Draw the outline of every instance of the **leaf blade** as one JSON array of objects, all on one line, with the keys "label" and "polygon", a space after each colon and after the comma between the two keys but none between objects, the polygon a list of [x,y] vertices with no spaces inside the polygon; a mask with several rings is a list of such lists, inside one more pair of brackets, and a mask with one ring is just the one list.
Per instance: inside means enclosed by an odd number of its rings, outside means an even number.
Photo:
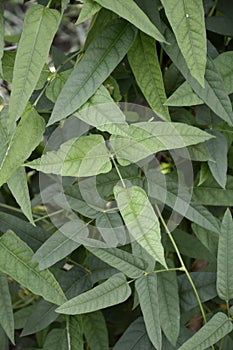
[{"label": "leaf blade", "polygon": [[9,290],[7,277],[4,273],[0,272],[0,292],[1,296],[0,301],[0,323],[2,327],[13,344],[14,344],[14,322],[13,311],[10,292]]}]

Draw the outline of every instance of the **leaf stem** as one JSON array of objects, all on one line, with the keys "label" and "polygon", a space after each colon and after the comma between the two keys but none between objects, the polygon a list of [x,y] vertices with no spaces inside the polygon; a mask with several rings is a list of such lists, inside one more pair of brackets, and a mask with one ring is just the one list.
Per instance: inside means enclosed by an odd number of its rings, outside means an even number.
[{"label": "leaf stem", "polygon": [[68,346],[67,350],[71,350],[71,343],[70,336],[69,321],[69,315],[67,315],[66,318],[66,325],[67,341],[67,346]]},{"label": "leaf stem", "polygon": [[114,155],[110,154],[112,155],[110,156],[112,160],[117,172],[123,187],[126,188],[126,186],[123,178],[122,177],[121,173],[120,172],[117,164],[114,158]]},{"label": "leaf stem", "polygon": [[56,212],[49,214],[47,214],[34,220],[34,222],[36,222],[52,217],[50,216],[54,216],[63,212],[65,210],[63,209],[59,209],[61,210],[57,210]]},{"label": "leaf stem", "polygon": [[204,323],[206,323],[207,322],[205,312],[200,299],[198,292],[192,279],[185,265],[179,250],[173,237],[170,231],[167,226],[165,221],[162,216],[160,211],[157,205],[155,205],[155,207],[158,213],[160,219],[163,225],[165,230],[168,235],[175,250],[181,265],[181,266],[180,270],[184,271],[191,285],[195,295],[200,308],[201,313],[203,318]]}]

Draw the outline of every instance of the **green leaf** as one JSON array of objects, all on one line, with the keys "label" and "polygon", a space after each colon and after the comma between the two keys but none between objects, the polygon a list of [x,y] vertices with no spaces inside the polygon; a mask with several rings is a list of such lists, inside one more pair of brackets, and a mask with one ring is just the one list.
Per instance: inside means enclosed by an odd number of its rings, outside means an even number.
[{"label": "green leaf", "polygon": [[96,312],[89,313],[82,315],[83,329],[84,334],[88,344],[91,350],[109,350],[108,332],[106,324],[105,319],[101,311],[94,311]]},{"label": "green leaf", "polygon": [[94,284],[99,281],[107,279],[115,274],[119,272],[120,271],[112,267],[95,256],[89,256],[87,261],[88,263],[89,270],[91,271],[91,278],[92,284]]},{"label": "green leaf", "polygon": [[125,116],[121,110],[111,97],[107,89],[102,85],[101,85],[95,93],[78,111],[74,113],[74,117],[75,116],[83,121],[88,124],[93,126],[102,131],[106,131],[112,134],[126,135],[122,127],[129,127],[125,120]]},{"label": "green leaf", "polygon": [[57,73],[50,83],[46,89],[45,93],[47,98],[51,100],[54,104],[55,103],[62,89],[66,82],[72,71],[72,69],[67,69],[67,70],[60,72],[62,73]]},{"label": "green leaf", "polygon": [[15,235],[15,233],[9,230],[0,239],[0,270],[9,275],[18,282],[36,294],[42,296],[46,300],[59,305],[65,302],[66,298],[57,281],[54,277],[51,272],[47,270],[42,272],[38,270],[37,263],[32,263],[31,260],[34,252],[21,240]]},{"label": "green leaf", "polygon": [[212,17],[207,17],[205,21],[206,23],[206,29],[215,33],[226,36],[233,36],[232,19],[225,16],[210,16]]},{"label": "green leaf", "polygon": [[147,196],[144,190],[137,186],[133,186],[129,188],[123,188],[119,186],[115,186],[114,191],[115,196],[119,209],[127,227],[133,239],[137,241],[149,254],[153,256],[155,260],[159,262],[166,267],[166,261],[165,263],[163,244],[162,246],[161,239],[160,226],[159,221]]},{"label": "green leaf", "polygon": [[0,212],[0,229],[3,233],[4,232],[8,230],[13,230],[17,235],[19,237],[28,244],[31,249],[35,250],[39,248],[42,244],[50,235],[51,234],[47,231],[38,226],[34,227],[29,223],[13,215],[7,214],[9,213]]},{"label": "green leaf", "polygon": [[222,222],[221,229],[219,237],[218,251],[217,262],[217,291],[220,298],[224,300],[228,301],[233,298],[233,261],[232,257],[233,241],[233,222],[230,210],[228,208],[224,215]]},{"label": "green leaf", "polygon": [[214,62],[215,65],[221,75],[224,82],[225,87],[228,94],[229,94],[233,93],[233,68],[231,64],[233,56],[233,51],[229,51],[225,52],[221,53],[223,54],[218,55]]},{"label": "green leaf", "polygon": [[190,226],[192,226],[192,229],[197,237],[208,250],[215,256],[217,256],[217,251],[219,236],[218,234],[212,231],[205,229],[194,223]]},{"label": "green leaf", "polygon": [[48,334],[45,340],[45,342],[43,346],[43,350],[58,350],[56,349],[63,350],[69,350],[68,345],[68,341],[67,336],[66,329],[52,329]]},{"label": "green leaf", "polygon": [[69,316],[69,323],[70,341],[71,349],[74,350],[84,350],[83,328],[82,320],[80,316],[79,315],[75,315],[73,316]]},{"label": "green leaf", "polygon": [[4,51],[2,59],[2,76],[7,82],[11,83],[13,78],[13,71],[15,59],[16,53],[16,51]]},{"label": "green leaf", "polygon": [[8,339],[6,334],[0,325],[0,346],[2,350],[9,350],[9,344]]},{"label": "green leaf", "polygon": [[141,308],[143,315],[148,335],[152,343],[156,349],[161,350],[162,346],[162,338],[160,324],[159,307],[160,305],[158,297],[157,288],[157,277],[155,273],[151,273],[141,277],[135,281],[135,287],[137,291]]},{"label": "green leaf", "polygon": [[[216,273],[208,272],[191,272],[190,275],[196,287],[201,301],[205,302],[212,299],[216,297],[217,293],[216,288]],[[181,309],[185,311],[192,309],[198,305],[197,300],[190,282],[185,274],[178,277],[179,287],[180,301]]]},{"label": "green leaf", "polygon": [[0,168],[0,186],[2,186],[23,163],[30,155],[31,153],[41,140],[44,130],[45,124],[43,118],[39,116],[37,112],[33,109],[30,106],[25,112],[21,119],[10,140],[8,146],[5,156],[1,161]]},{"label": "green leaf", "polygon": [[207,46],[206,45],[206,34],[204,16],[204,12],[202,0],[198,0],[193,2],[178,1],[169,1],[161,0],[165,10],[165,12],[170,23],[177,40],[178,45],[185,60],[192,76],[204,87],[204,78],[206,63]]},{"label": "green leaf", "polygon": [[223,83],[222,79],[220,74],[216,68],[213,61],[208,57],[207,61],[205,77],[205,89],[190,75],[189,70],[180,50],[178,46],[174,36],[168,28],[164,25],[163,27],[166,34],[167,39],[171,45],[162,44],[163,48],[183,75],[194,91],[208,107],[214,111],[219,117],[226,121],[229,125],[233,125],[233,116],[231,104]]},{"label": "green leaf", "polygon": [[15,344],[14,339],[14,324],[13,311],[12,307],[10,291],[9,290],[7,277],[4,273],[0,272],[0,296],[1,294],[0,303],[0,323],[2,327],[13,344]]},{"label": "green leaf", "polygon": [[1,76],[3,72],[2,69],[2,59],[4,52],[4,11],[3,4],[0,4],[0,74]]},{"label": "green leaf", "polygon": [[194,186],[193,191],[193,200],[203,204],[203,205],[218,206],[233,206],[233,177],[229,175],[227,177],[226,189],[222,189],[213,178],[210,178],[206,181],[200,186]]},{"label": "green leaf", "polygon": [[123,58],[133,43],[137,30],[125,21],[120,19],[118,20],[112,22],[102,29],[97,38],[92,41],[88,47],[81,61],[74,69],[63,88],[57,100],[48,124],[49,125],[64,118],[79,108],[90,98]]},{"label": "green leaf", "polygon": [[87,313],[118,304],[126,300],[131,294],[131,290],[124,275],[121,273],[114,275],[104,282],[96,287],[86,292],[81,294],[65,303],[55,311],[59,312],[59,313],[72,315],[73,314],[80,314]]},{"label": "green leaf", "polygon": [[164,104],[166,97],[161,70],[156,50],[156,42],[150,37],[143,33],[139,33],[133,45],[128,53],[129,62],[137,82],[147,101],[150,106],[155,113],[161,118],[169,121],[170,119],[168,108]]},{"label": "green leaf", "polygon": [[111,266],[114,267],[125,274],[131,278],[137,278],[139,277],[143,274],[146,269],[146,265],[140,258],[136,257],[131,254],[126,252],[126,251],[116,248],[106,248],[104,249],[91,247],[87,247],[88,250],[92,252],[92,253],[103,261],[107,263]]},{"label": "green leaf", "polygon": [[96,14],[101,8],[101,6],[93,0],[85,0],[85,1],[83,5],[77,21],[76,20],[76,25],[80,24],[84,22],[88,19]]},{"label": "green leaf", "polygon": [[110,138],[111,146],[118,158],[119,162],[125,165],[122,161],[127,160],[131,162],[136,162],[148,156],[148,155],[156,153],[162,150],[171,150],[188,146],[203,142],[214,137],[199,129],[182,123],[172,123],[163,121],[165,122],[142,122],[131,124],[127,130],[124,130],[128,137],[124,137],[115,135]]},{"label": "green leaf", "polygon": [[177,279],[176,272],[174,271],[165,272],[157,273],[158,294],[159,306],[159,315],[161,327],[164,333],[170,342],[175,346],[178,338],[180,327],[180,314],[179,299],[179,295]]},{"label": "green leaf", "polygon": [[209,152],[213,160],[209,160],[208,163],[209,168],[213,176],[220,186],[224,189],[226,185],[227,177],[227,170],[228,166],[227,157],[228,148],[227,141],[224,135],[217,131],[214,130],[210,133],[215,136],[215,139],[212,139],[208,140],[206,144]]},{"label": "green leaf", "polygon": [[12,88],[9,104],[9,118],[12,123],[19,119],[23,112],[32,93],[35,88],[41,72],[47,59],[50,47],[55,34],[57,30],[61,18],[59,12],[53,9],[39,5],[35,5],[30,7],[26,13],[24,21],[23,30],[19,43],[17,51],[14,69]]},{"label": "green leaf", "polygon": [[214,344],[219,340],[223,338],[224,336],[232,331],[233,327],[231,322],[226,315],[221,312],[218,312],[197,332],[181,346],[178,350],[192,350],[196,349],[199,350],[203,350]]},{"label": "green leaf", "polygon": [[142,31],[149,35],[155,39],[161,42],[165,42],[166,41],[164,37],[141,9],[137,5],[133,0],[128,0],[126,3],[124,0],[120,0],[112,2],[110,2],[107,0],[95,0],[97,3],[106,8],[114,12],[121,17],[124,18]]},{"label": "green leaf", "polygon": [[125,245],[127,241],[127,235],[124,224],[121,217],[118,213],[114,212],[113,213],[103,212],[104,213],[99,213],[97,217],[96,218],[96,226],[102,237],[106,243],[107,246],[111,247],[115,247],[120,244],[121,245]]},{"label": "green leaf", "polygon": [[57,151],[51,151],[46,153],[40,158],[26,164],[28,167],[47,173],[59,174],[63,176],[81,176],[86,177],[108,172],[111,170],[111,164],[108,151],[106,147],[104,138],[100,135],[89,135],[70,139],[61,145]]},{"label": "green leaf", "polygon": [[130,325],[117,342],[113,348],[113,350],[145,350],[143,349],[150,350],[154,350],[154,348],[150,341],[148,336],[146,330],[143,318],[139,317],[133,322]]},{"label": "green leaf", "polygon": [[20,207],[22,211],[31,223],[31,224],[35,225],[34,222],[32,214],[30,199],[29,191],[27,181],[26,172],[25,174],[25,169],[21,168],[18,168],[9,179],[7,183],[9,187],[9,188]]},{"label": "green leaf", "polygon": [[82,235],[87,236],[88,234],[88,229],[86,224],[79,219],[76,220],[68,221],[49,237],[33,256],[33,261],[37,261],[39,264],[39,269],[42,270],[53,265],[54,264],[64,258],[81,245],[79,242],[72,240],[72,237],[77,235],[81,233]]}]

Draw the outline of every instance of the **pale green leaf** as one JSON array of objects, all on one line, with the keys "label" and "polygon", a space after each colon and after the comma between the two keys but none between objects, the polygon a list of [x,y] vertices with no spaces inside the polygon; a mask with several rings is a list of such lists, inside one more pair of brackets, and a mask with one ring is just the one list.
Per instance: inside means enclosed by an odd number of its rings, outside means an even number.
[{"label": "pale green leaf", "polygon": [[146,330],[144,321],[142,317],[138,317],[134,322],[133,321],[117,342],[113,348],[113,350],[126,350],[124,349],[131,350],[154,350],[154,348],[148,337]]},{"label": "pale green leaf", "polygon": [[224,83],[222,79],[220,74],[216,68],[213,61],[208,56],[207,61],[205,76],[205,88],[202,87],[191,75],[181,52],[178,46],[174,36],[170,30],[163,24],[163,29],[166,35],[167,40],[169,41],[171,45],[162,44],[163,48],[176,66],[180,71],[195,92],[207,106],[230,125],[233,125],[233,116],[231,104],[229,98],[225,89]]},{"label": "pale green leaf", "polygon": [[82,315],[83,329],[84,334],[88,344],[90,348],[90,350],[109,350],[108,332],[106,324],[105,319],[101,311],[94,311],[96,312],[89,313]]},{"label": "pale green leaf", "polygon": [[47,270],[43,271],[39,271],[36,263],[32,263],[33,252],[28,245],[18,238],[13,232],[9,230],[0,238],[0,270],[9,275],[19,283],[30,290],[34,293],[42,296],[46,300],[59,305],[65,302],[66,298],[61,288],[51,272]]},{"label": "pale green leaf", "polygon": [[165,122],[142,122],[131,124],[128,129],[124,129],[125,133],[127,133],[128,138],[118,135],[114,135],[110,138],[111,146],[118,158],[119,162],[125,165],[124,161],[136,162],[150,155],[158,152],[162,150],[171,150],[197,144],[214,137],[209,134],[195,127],[181,123],[172,123],[163,121]]},{"label": "pale green leaf", "polygon": [[204,101],[194,92],[190,84],[186,81],[180,85],[175,91],[167,100],[165,103],[166,106],[179,106],[177,107],[183,106],[187,106],[198,105],[203,104]]},{"label": "pale green leaf", "polygon": [[222,221],[221,230],[219,236],[218,252],[217,261],[217,291],[220,298],[224,300],[228,301],[233,298],[233,260],[232,256],[233,242],[233,222],[230,210],[228,208],[225,213]]},{"label": "pale green leaf", "polygon": [[104,7],[114,12],[121,17],[124,18],[142,31],[151,36],[155,39],[161,42],[165,42],[165,38],[136,3],[132,0],[124,1],[126,0],[121,0],[110,2],[107,0],[94,0],[99,4]]},{"label": "pale green leaf", "polygon": [[58,329],[54,328],[56,329],[52,329],[48,334],[46,338],[43,346],[43,350],[58,350],[56,349],[63,350],[69,350],[68,343],[67,334],[66,329]]},{"label": "pale green leaf", "polygon": [[86,236],[88,235],[88,229],[86,224],[79,219],[73,220],[66,223],[50,236],[48,240],[46,240],[42,246],[37,250],[33,257],[33,261],[37,261],[39,264],[39,269],[42,270],[53,265],[58,261],[64,258],[81,245],[79,242],[72,240],[72,237],[80,234]]},{"label": "pale green leaf", "polygon": [[162,346],[162,339],[160,323],[159,308],[160,305],[158,297],[157,286],[157,278],[156,273],[152,273],[141,277],[135,281],[135,287],[138,294],[140,305],[144,319],[148,335],[152,343],[156,349],[161,350]]},{"label": "pale green leaf", "polygon": [[12,88],[9,104],[9,114],[10,122],[16,121],[22,114],[32,93],[35,88],[41,72],[47,59],[50,47],[60,21],[60,16],[59,11],[38,5],[34,5],[30,7],[26,13],[24,21],[23,30],[19,43],[17,51],[14,69]]},{"label": "pale green leaf", "polygon": [[39,116],[37,112],[33,109],[30,106],[25,112],[21,119],[10,140],[8,146],[5,156],[1,161],[0,168],[0,186],[9,180],[9,179],[16,170],[16,169],[22,165],[25,160],[29,157],[31,153],[41,140],[44,131],[45,125],[43,118]]},{"label": "pale green leaf", "polygon": [[89,45],[81,61],[74,69],[63,88],[57,100],[48,124],[49,125],[64,118],[79,108],[90,98],[123,58],[133,43],[137,32],[135,28],[125,21],[121,19],[112,22],[102,29],[98,36]]},{"label": "pale green leaf", "polygon": [[56,311],[63,314],[70,314],[70,315],[87,313],[118,304],[126,300],[131,295],[131,290],[124,275],[120,273],[116,274],[101,284],[90,290],[68,301],[61,306]]},{"label": "pale green leaf", "polygon": [[233,206],[233,177],[229,175],[227,177],[226,189],[222,189],[218,184],[213,178],[210,178],[206,181],[200,186],[194,186],[193,191],[193,200],[200,203],[204,205],[217,206]]},{"label": "pale green leaf", "polygon": [[87,247],[88,250],[92,252],[92,253],[103,261],[107,263],[111,266],[115,268],[132,278],[137,278],[141,276],[144,272],[146,269],[146,265],[148,265],[143,262],[143,260],[123,250],[116,248],[106,248],[104,249],[91,247]]},{"label": "pale green leaf", "polygon": [[114,213],[108,212],[102,212],[97,215],[96,220],[96,226],[102,237],[106,243],[107,247],[116,247],[119,245],[125,245],[127,241],[128,236],[125,229],[125,226],[119,213],[113,212]]},{"label": "pale green leaf", "polygon": [[203,350],[214,344],[221,339],[227,334],[231,332],[233,328],[232,323],[224,313],[219,312],[213,316],[206,324],[179,348],[178,350]]},{"label": "pale green leaf", "polygon": [[206,43],[206,33],[204,17],[204,12],[202,0],[190,1],[186,2],[185,0],[169,1],[161,0],[165,10],[165,12],[170,23],[177,40],[178,45],[183,55],[192,76],[204,87],[204,78],[206,63],[207,46]]},{"label": "pale green leaf", "polygon": [[4,19],[3,14],[4,16],[4,10],[2,2],[0,5],[0,74],[1,76],[3,72],[2,71],[2,59],[4,51]]},{"label": "pale green leaf", "polygon": [[77,21],[76,22],[77,25],[82,23],[89,19],[91,17],[95,15],[101,8],[101,6],[93,0],[85,0],[85,1],[83,5]]},{"label": "pale green leaf", "polygon": [[176,273],[174,270],[169,272],[165,272],[157,273],[158,294],[159,304],[159,315],[161,327],[164,333],[170,342],[175,346],[179,334],[180,326],[180,314],[179,299],[179,295],[177,279]]},{"label": "pale green leaf", "polygon": [[0,323],[2,327],[13,344],[14,344],[14,324],[13,311],[10,292],[9,290],[7,277],[4,273],[0,272],[0,296],[1,294],[0,303]]},{"label": "pale green leaf", "polygon": [[99,89],[95,93],[78,111],[73,115],[80,119],[86,123],[95,127],[102,131],[106,131],[112,134],[125,135],[124,128],[123,130],[122,126],[127,129],[128,126],[125,120],[125,116],[121,110],[118,106],[113,100],[106,88],[102,84]]},{"label": "pale green leaf", "polygon": [[165,263],[163,244],[162,246],[161,239],[160,226],[159,221],[147,196],[144,190],[137,186],[133,186],[129,188],[123,188],[119,186],[115,186],[114,191],[115,196],[119,209],[131,236],[135,240],[151,255],[153,256],[155,260],[159,262],[166,267],[166,261]]},{"label": "pale green leaf", "polygon": [[45,173],[51,173],[66,176],[92,176],[101,173],[105,173],[111,171],[111,164],[108,151],[105,145],[104,138],[100,135],[93,135],[83,136],[71,139],[62,144],[57,151],[51,151],[46,153],[40,158],[26,164],[27,166]]},{"label": "pale green leaf", "polygon": [[75,316],[70,315],[72,316],[69,316],[69,327],[70,341],[70,345],[72,350],[84,350],[83,328],[82,318],[78,315],[73,315]]},{"label": "pale green leaf", "polygon": [[215,65],[217,68],[222,77],[227,93],[229,94],[233,93],[233,68],[231,62],[232,64],[233,55],[233,51],[226,51],[219,55],[214,61]]},{"label": "pale green leaf", "polygon": [[150,106],[155,113],[161,118],[169,121],[170,119],[168,108],[164,104],[166,97],[160,65],[158,59],[156,48],[156,42],[150,37],[143,33],[139,33],[133,45],[128,53],[129,62],[137,82],[147,101]]},{"label": "pale green leaf", "polygon": [[20,207],[22,211],[31,223],[34,224],[31,207],[29,191],[27,181],[26,173],[24,168],[19,168],[12,174],[7,183],[9,187],[9,188]]},{"label": "pale green leaf", "polygon": [[68,69],[66,70],[61,72],[56,74],[56,75],[50,82],[50,83],[46,89],[45,93],[47,98],[51,100],[54,104],[55,103],[62,89],[66,82],[72,71],[72,69]]},{"label": "pale green leaf", "polygon": [[213,160],[209,160],[208,163],[209,168],[213,176],[220,186],[224,189],[226,185],[227,177],[227,170],[228,166],[227,157],[228,147],[226,137],[218,131],[212,130],[210,133],[216,137],[213,139],[208,140],[206,144],[209,152]]}]

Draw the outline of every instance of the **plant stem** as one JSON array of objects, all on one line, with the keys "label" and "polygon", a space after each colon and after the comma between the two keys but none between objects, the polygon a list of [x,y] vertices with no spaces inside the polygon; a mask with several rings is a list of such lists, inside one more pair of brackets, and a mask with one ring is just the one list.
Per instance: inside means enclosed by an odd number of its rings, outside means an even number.
[{"label": "plant stem", "polygon": [[71,345],[70,336],[69,321],[69,315],[67,315],[66,318],[66,327],[67,337],[67,341],[68,349],[66,350],[71,350]]},{"label": "plant stem", "polygon": [[121,182],[123,187],[126,188],[125,182],[124,181],[120,172],[117,164],[114,158],[114,155],[111,154],[111,158],[115,167]]}]

